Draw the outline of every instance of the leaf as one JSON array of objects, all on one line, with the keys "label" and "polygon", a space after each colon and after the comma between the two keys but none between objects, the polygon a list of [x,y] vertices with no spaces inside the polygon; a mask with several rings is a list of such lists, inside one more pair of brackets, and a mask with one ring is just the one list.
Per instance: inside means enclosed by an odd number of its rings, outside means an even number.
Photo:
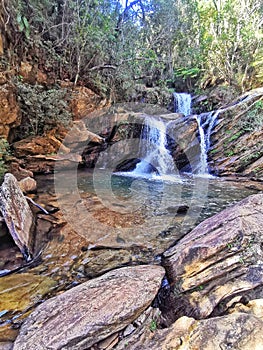
[{"label": "leaf", "polygon": [[22,19],[21,14],[18,14],[16,18],[19,25],[22,21]]},{"label": "leaf", "polygon": [[26,17],[24,15],[22,19],[24,24],[24,25],[26,29],[29,29],[30,26],[28,21]]}]

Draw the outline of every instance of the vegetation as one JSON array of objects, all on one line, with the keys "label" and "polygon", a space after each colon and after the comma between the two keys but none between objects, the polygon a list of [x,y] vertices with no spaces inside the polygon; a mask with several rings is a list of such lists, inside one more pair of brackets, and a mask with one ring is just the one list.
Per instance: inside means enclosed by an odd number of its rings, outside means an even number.
[{"label": "vegetation", "polygon": [[134,0],[122,2],[115,0],[27,0],[9,1],[3,0],[0,12],[0,26],[6,34],[10,52],[8,62],[2,62],[7,70],[14,69],[19,59],[32,61],[32,57],[39,68],[58,79],[67,79],[76,84],[83,84],[114,100],[128,100],[136,83],[142,83],[148,86],[164,86],[192,90],[220,84],[232,86],[241,91],[258,86],[263,80],[263,61],[262,26],[263,2],[256,0]]},{"label": "vegetation", "polygon": [[20,128],[19,127],[17,137],[22,138],[33,135],[40,135],[49,130],[50,130],[59,123],[66,126],[68,125],[72,119],[68,106],[67,90],[60,87],[53,86],[52,89],[47,89],[43,86],[39,85],[32,85],[18,81],[16,83],[18,99],[19,100],[23,121]]},{"label": "vegetation", "polygon": [[7,159],[10,154],[10,150],[8,142],[3,138],[0,138],[0,182],[1,184],[4,174],[7,172],[8,168],[7,163]]}]

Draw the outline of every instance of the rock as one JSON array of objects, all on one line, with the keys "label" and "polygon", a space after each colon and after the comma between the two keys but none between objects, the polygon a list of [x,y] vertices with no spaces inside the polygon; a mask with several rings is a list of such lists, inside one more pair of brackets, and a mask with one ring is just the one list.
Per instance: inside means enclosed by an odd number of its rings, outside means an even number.
[{"label": "rock", "polygon": [[20,125],[21,121],[20,109],[19,108],[18,103],[16,99],[16,95],[15,90],[13,86],[8,83],[0,86],[0,137],[9,138],[10,130],[15,127]]},{"label": "rock", "polygon": [[222,309],[225,302],[237,295],[242,295],[246,292],[263,285],[263,253],[261,248],[263,219],[263,194],[256,194],[248,197],[235,205],[204,221],[182,239],[172,248],[164,253],[163,261],[173,292],[163,308],[167,318],[173,321],[177,318],[184,315],[200,318],[208,317],[220,305]]},{"label": "rock", "polygon": [[19,158],[36,155],[51,155],[56,153],[60,147],[61,146],[61,142],[55,137],[51,135],[45,135],[43,136],[29,137],[20,141],[16,142],[13,144],[15,156]]},{"label": "rock", "polygon": [[4,181],[0,189],[0,209],[4,218],[9,231],[13,238],[15,243],[19,248],[22,253],[27,260],[32,259],[33,255],[33,240],[34,220],[32,212],[19,186],[18,182],[12,174],[9,173],[4,176]]},{"label": "rock", "polygon": [[[263,321],[253,315],[249,315],[242,313],[235,314],[198,321],[192,318],[186,317],[182,317],[175,322],[172,327],[164,330],[160,330],[151,335],[149,331],[143,338],[132,344],[128,344],[128,350],[171,350],[181,350],[185,349],[192,350],[198,349],[207,350],[236,349],[249,350],[260,350],[263,346],[263,338],[262,331]],[[115,349],[119,350],[118,345]]]},{"label": "rock", "polygon": [[251,91],[242,96],[220,112],[218,118],[218,122],[211,136],[211,148],[209,154],[209,166],[212,172],[221,176],[227,176],[236,174],[258,178],[263,178],[263,142],[262,114],[263,98],[263,89],[259,88]]},{"label": "rock", "polygon": [[0,315],[1,319],[0,332],[0,341],[11,341],[15,339],[17,335],[17,329],[15,332],[12,324],[16,323],[18,325],[28,314],[33,307],[43,300],[43,299],[50,290],[56,286],[56,282],[48,277],[35,275],[31,273],[21,273],[19,274],[12,274],[7,276],[1,277],[0,292]]},{"label": "rock", "polygon": [[71,148],[70,145],[85,142],[89,142],[96,143],[100,144],[104,142],[104,139],[98,135],[88,130],[87,129],[84,122],[80,120],[81,121],[74,121],[73,124],[68,133],[65,140],[66,145]]},{"label": "rock", "polygon": [[76,87],[73,92],[72,98],[71,101],[71,111],[74,117],[74,120],[78,120],[88,116],[89,114],[90,113],[100,108],[104,107],[106,102],[102,100],[101,96],[97,95],[96,93],[89,89],[85,87]]},{"label": "rock", "polygon": [[228,311],[231,313],[237,312],[241,312],[251,314],[259,318],[263,321],[263,299],[257,299],[249,301],[247,304],[238,303],[231,309]]},{"label": "rock", "polygon": [[86,349],[124,328],[139,316],[150,304],[157,292],[164,274],[163,267],[146,265],[145,266],[127,267],[112,271],[96,279],[86,282],[55,297],[38,306],[36,310],[31,313],[24,323],[14,344],[14,350],[18,350],[29,349],[34,350],[46,348],[79,350]]},{"label": "rock", "polygon": [[0,350],[12,350],[13,344],[12,342],[0,342]]},{"label": "rock", "polygon": [[21,164],[20,160],[17,159],[13,159],[9,167],[9,172],[13,174],[18,181],[22,180],[23,179],[28,177],[33,178],[34,174],[30,170],[22,168],[20,162]]},{"label": "rock", "polygon": [[33,178],[29,177],[27,177],[19,181],[19,186],[23,193],[26,193],[35,191],[37,187],[37,183],[36,182]]}]

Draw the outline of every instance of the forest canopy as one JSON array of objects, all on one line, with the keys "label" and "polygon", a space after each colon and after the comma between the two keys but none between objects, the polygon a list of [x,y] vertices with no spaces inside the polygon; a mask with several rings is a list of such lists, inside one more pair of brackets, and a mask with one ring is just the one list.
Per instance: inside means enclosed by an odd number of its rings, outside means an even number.
[{"label": "forest canopy", "polygon": [[75,84],[82,84],[90,87],[101,94],[114,99],[125,99],[135,84],[176,88],[192,91],[218,84],[223,84],[235,87],[239,92],[261,85],[263,77],[263,4],[261,0],[137,0],[130,1],[102,0],[2,0],[2,7],[0,11],[0,29],[8,36],[9,58],[0,62],[7,69],[12,69],[19,60],[35,61],[40,69],[49,74],[55,74],[56,78],[63,80],[67,79]]}]

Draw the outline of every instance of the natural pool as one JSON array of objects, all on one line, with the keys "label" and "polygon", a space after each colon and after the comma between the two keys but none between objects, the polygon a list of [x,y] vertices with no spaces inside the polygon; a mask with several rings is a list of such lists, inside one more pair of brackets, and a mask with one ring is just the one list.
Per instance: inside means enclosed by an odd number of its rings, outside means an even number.
[{"label": "natural pool", "polygon": [[[51,214],[47,215],[35,209],[37,217],[36,252],[39,257],[31,264],[22,266],[21,257],[17,261],[14,257],[20,254],[13,245],[0,250],[1,270],[10,269],[10,274],[0,278],[0,338],[6,340],[13,340],[24,317],[38,304],[47,298],[112,269],[122,266],[151,263],[160,263],[161,253],[187,233],[190,229],[206,218],[222,210],[226,207],[260,190],[259,183],[207,177],[194,177],[190,175],[178,175],[164,180],[158,177],[146,178],[133,177],[122,174],[113,174],[106,169],[83,170],[75,171],[69,170],[55,173],[55,187],[53,174],[37,176],[38,192],[31,196],[34,200],[48,210]],[[10,260],[5,266],[5,259]],[[16,272],[12,272],[12,268],[16,268]]]}]

